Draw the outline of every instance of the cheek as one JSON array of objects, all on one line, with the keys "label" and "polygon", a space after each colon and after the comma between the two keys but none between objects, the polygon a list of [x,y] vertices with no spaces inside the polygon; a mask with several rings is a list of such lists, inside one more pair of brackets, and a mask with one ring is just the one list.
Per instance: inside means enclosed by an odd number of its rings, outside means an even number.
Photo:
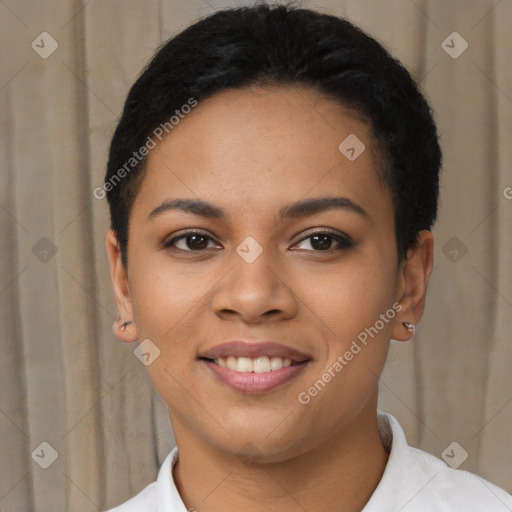
[{"label": "cheek", "polygon": [[302,283],[296,294],[304,296],[306,304],[310,305],[311,309],[332,331],[331,337],[335,334],[340,336],[339,341],[343,344],[355,336],[362,330],[374,324],[381,314],[385,313],[392,305],[394,298],[394,283],[395,277],[392,266],[386,262],[387,258],[381,257],[376,252],[374,255],[360,255],[356,256],[345,264],[326,272],[316,273],[313,284],[305,273],[303,277],[297,277],[296,283]]},{"label": "cheek", "polygon": [[141,262],[131,275],[130,286],[133,300],[135,317],[138,325],[142,331],[141,335],[163,342],[172,338],[174,333],[178,331],[194,317],[194,311],[202,306],[207,297],[207,293],[213,284],[208,277],[208,272],[203,272],[201,266],[172,264],[166,260],[165,255],[148,255],[140,259]]},{"label": "cheek", "polygon": [[392,309],[393,297],[385,274],[354,270],[346,274],[340,272],[325,284],[329,290],[325,295],[316,291],[313,300],[317,306],[315,311],[318,324],[322,329],[322,336],[326,343],[326,353],[302,390],[302,399],[310,401],[305,405],[300,405],[298,410],[303,412],[302,420],[312,432],[316,430],[315,425],[323,425],[323,435],[354,419],[368,404],[370,400],[376,399],[379,378],[386,361],[392,322],[396,312]]},{"label": "cheek", "polygon": [[199,272],[200,267],[191,264],[185,269],[185,265],[171,265],[163,256],[147,255],[139,260],[144,262],[131,274],[131,288],[139,339],[149,339],[161,350],[157,358],[146,368],[156,390],[167,404],[172,404],[173,409],[186,410],[190,405],[190,396],[182,390],[187,389],[195,395],[191,381],[190,370],[195,358],[197,344],[195,338],[201,336],[201,328],[204,323],[204,308],[207,303],[208,291],[215,283],[209,279],[208,273]]},{"label": "cheek", "polygon": [[341,270],[331,273],[328,279],[322,279],[321,286],[315,286],[311,300],[314,304],[319,326],[323,326],[323,336],[327,343],[325,357],[313,376],[310,384],[314,385],[319,379],[328,382],[323,389],[321,382],[318,386],[321,390],[312,389],[311,402],[311,410],[318,419],[326,424],[335,425],[347,411],[359,412],[376,391],[378,379],[386,360],[395,310],[392,307],[394,300],[394,277],[391,253],[389,260],[385,255],[374,252],[375,256],[359,258]]}]

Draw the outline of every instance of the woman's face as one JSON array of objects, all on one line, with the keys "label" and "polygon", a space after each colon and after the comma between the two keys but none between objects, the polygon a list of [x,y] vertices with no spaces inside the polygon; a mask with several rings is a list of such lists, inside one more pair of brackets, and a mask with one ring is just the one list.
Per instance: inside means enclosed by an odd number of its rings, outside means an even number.
[{"label": "woman's face", "polygon": [[[128,275],[122,309],[126,319],[133,319],[139,341],[149,339],[161,352],[147,367],[155,388],[168,405],[176,437],[187,435],[229,453],[260,453],[269,460],[282,460],[307,451],[331,435],[354,427],[367,415],[375,415],[377,383],[385,361],[390,337],[399,338],[405,319],[396,311],[406,288],[403,267],[398,265],[394,226],[394,212],[390,194],[378,177],[381,161],[369,125],[349,111],[307,89],[271,89],[248,88],[222,92],[198,104],[148,156],[146,173],[131,213],[128,254]],[[209,355],[254,356],[248,360],[230,359],[231,364],[252,365],[262,372],[240,372],[201,358]],[[252,345],[261,341],[270,341],[295,350],[293,367],[268,371],[267,355],[276,368],[291,355],[283,347]],[[182,209],[166,204],[178,199],[206,203],[214,208]],[[238,339],[251,345],[248,352],[237,344],[213,354],[211,349]],[[312,199],[322,199],[306,208],[293,208]],[[328,208],[327,198],[341,198]]]}]

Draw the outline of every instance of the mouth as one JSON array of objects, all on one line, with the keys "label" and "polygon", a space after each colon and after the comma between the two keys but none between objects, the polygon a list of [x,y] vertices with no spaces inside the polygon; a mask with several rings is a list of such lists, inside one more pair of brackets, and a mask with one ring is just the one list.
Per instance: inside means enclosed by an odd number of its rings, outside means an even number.
[{"label": "mouth", "polygon": [[251,343],[239,341],[235,341],[216,346],[200,355],[197,359],[219,380],[224,384],[237,391],[247,394],[259,394],[271,391],[296,377],[312,361],[312,357],[295,349],[273,342],[267,342]]}]

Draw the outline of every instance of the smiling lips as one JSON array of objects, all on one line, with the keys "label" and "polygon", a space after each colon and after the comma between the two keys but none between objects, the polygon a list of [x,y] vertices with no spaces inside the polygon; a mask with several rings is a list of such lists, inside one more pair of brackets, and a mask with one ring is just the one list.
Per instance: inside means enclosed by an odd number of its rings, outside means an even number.
[{"label": "smiling lips", "polygon": [[206,351],[199,356],[199,360],[220,380],[231,388],[246,394],[260,394],[272,390],[296,376],[306,367],[306,363],[311,361],[311,357],[299,351],[281,344],[269,341],[255,342],[233,341],[216,346]]}]

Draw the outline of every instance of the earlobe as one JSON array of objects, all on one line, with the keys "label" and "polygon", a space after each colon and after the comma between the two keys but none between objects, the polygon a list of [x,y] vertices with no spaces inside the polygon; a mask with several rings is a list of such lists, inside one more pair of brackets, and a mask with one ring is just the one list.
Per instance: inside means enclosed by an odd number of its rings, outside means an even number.
[{"label": "earlobe", "polygon": [[125,323],[124,321],[120,327],[120,330],[123,331],[125,331],[126,327],[134,322],[129,321],[125,321]]},{"label": "earlobe", "polygon": [[[409,322],[404,321],[404,322],[396,322],[393,328],[393,333],[395,333],[392,337],[393,340],[403,342],[410,341],[414,338],[416,330],[415,325]],[[400,332],[396,334],[398,332],[397,328]]]},{"label": "earlobe", "polygon": [[124,321],[121,319],[115,321],[113,325],[112,330],[115,336],[121,341],[127,343],[132,343],[137,341],[138,337],[137,333],[136,328],[133,322],[129,321]]},{"label": "earlobe", "polygon": [[398,341],[408,341],[415,335],[415,327],[421,319],[424,311],[427,288],[433,265],[433,250],[434,242],[432,232],[425,230],[419,232],[417,244],[413,248],[409,249],[406,260],[403,264],[400,273],[401,285],[398,300],[402,308],[396,317],[396,321],[392,330],[392,338]]}]

